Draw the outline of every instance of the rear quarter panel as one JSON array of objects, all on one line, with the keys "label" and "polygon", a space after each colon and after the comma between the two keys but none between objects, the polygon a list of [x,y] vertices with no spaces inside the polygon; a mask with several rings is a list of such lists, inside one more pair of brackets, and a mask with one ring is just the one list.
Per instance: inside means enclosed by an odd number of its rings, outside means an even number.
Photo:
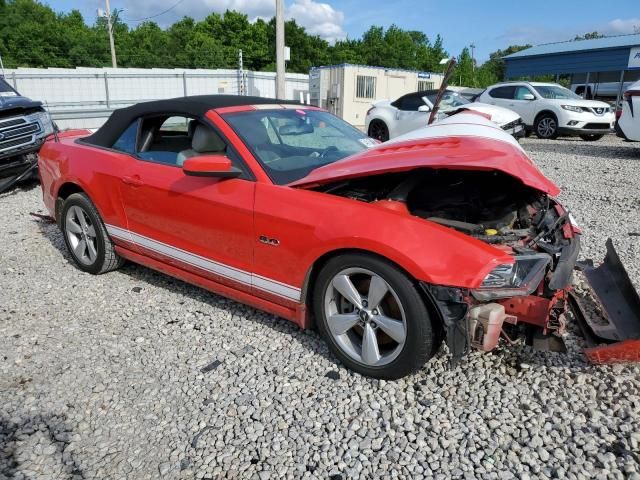
[{"label": "rear quarter panel", "polygon": [[125,226],[126,222],[120,198],[120,178],[127,168],[132,158],[126,155],[105,149],[96,148],[76,141],[79,137],[69,135],[57,141],[51,139],[45,143],[39,154],[39,169],[43,192],[43,200],[50,214],[55,217],[55,203],[62,187],[66,184],[72,184],[83,190],[90,198],[98,210],[104,222],[120,226]]}]

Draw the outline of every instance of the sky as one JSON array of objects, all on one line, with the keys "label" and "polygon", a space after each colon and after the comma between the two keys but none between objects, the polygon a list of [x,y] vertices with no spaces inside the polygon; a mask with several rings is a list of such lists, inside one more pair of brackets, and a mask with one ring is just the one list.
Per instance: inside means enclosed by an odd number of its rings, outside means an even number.
[{"label": "sky", "polygon": [[[420,30],[433,39],[439,33],[443,37],[445,47],[451,55],[458,55],[465,46],[475,45],[475,56],[480,63],[486,60],[491,52],[515,44],[536,44],[570,40],[578,34],[595,31],[608,35],[616,35],[640,32],[640,0],[604,0],[558,1],[538,0],[534,2],[517,1],[445,0],[285,0],[287,18],[293,18],[312,34],[316,34],[331,42],[346,38],[357,38],[372,25],[388,26],[395,24],[403,29]],[[246,13],[250,19],[269,18],[275,14],[275,0],[111,0],[111,8],[124,9],[121,15],[132,27],[148,16],[164,27],[187,15],[199,20],[212,12],[222,12],[230,8]],[[88,23],[94,23],[97,8],[104,7],[104,0],[42,0],[57,11],[80,10]]]}]

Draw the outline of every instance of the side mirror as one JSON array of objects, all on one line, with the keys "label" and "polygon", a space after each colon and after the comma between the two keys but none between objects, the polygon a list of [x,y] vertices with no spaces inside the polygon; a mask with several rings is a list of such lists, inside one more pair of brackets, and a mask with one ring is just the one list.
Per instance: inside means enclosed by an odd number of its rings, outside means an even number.
[{"label": "side mirror", "polygon": [[535,96],[533,94],[529,93],[524,93],[522,97],[523,100],[531,101],[535,100]]},{"label": "side mirror", "polygon": [[422,105],[418,107],[418,111],[421,112],[430,112],[431,110],[431,108],[427,105]]},{"label": "side mirror", "polygon": [[191,157],[185,160],[182,167],[185,175],[204,177],[231,178],[235,178],[242,174],[242,171],[233,166],[232,162],[224,155],[214,155],[202,155]]}]

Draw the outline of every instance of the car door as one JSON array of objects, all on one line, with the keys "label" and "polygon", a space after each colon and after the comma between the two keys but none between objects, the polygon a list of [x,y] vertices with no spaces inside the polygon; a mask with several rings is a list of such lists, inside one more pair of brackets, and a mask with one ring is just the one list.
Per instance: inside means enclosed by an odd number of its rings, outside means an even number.
[{"label": "car door", "polygon": [[[121,195],[128,224],[128,236],[138,252],[237,289],[250,292],[253,255],[253,207],[255,184],[251,174],[236,152],[210,124],[197,121],[196,128],[205,128],[217,146],[204,151],[195,147],[192,119],[184,117],[182,124],[168,125],[169,120],[181,117],[168,115],[142,119],[139,126],[136,159],[122,176]],[[179,164],[186,154],[193,155],[224,154],[245,173],[240,177],[229,179],[187,176]],[[184,128],[182,132],[175,129]]]},{"label": "car door", "polygon": [[429,111],[420,111],[419,107],[427,105],[420,96],[414,95],[408,95],[400,99],[396,106],[395,125],[395,136],[410,132],[419,128],[427,126],[429,115]]},{"label": "car door", "polygon": [[529,87],[521,85],[515,86],[514,97],[505,107],[518,113],[526,125],[533,125],[536,111],[536,95]]}]

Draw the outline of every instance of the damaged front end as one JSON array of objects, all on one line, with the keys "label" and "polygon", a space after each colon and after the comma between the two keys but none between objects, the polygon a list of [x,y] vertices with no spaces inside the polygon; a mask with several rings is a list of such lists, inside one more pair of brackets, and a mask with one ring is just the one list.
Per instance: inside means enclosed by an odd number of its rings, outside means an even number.
[{"label": "damaged front end", "polygon": [[55,127],[48,112],[44,108],[41,102],[31,100],[22,96],[5,81],[0,76],[0,193],[4,192],[23,180],[30,178],[35,172],[37,168],[37,153],[48,136],[54,133]]},{"label": "damaged front end", "polygon": [[497,171],[438,170],[423,169],[399,174],[394,173],[323,186],[323,191],[378,205],[382,208],[391,208],[458,231],[503,251],[512,258],[514,262],[497,265],[476,290],[420,283],[424,293],[440,317],[446,332],[447,342],[455,362],[471,348],[488,351],[496,347],[501,337],[509,339],[509,332],[526,325],[544,335],[561,334],[565,328],[565,315],[568,303],[567,296],[580,247],[580,231],[567,211],[549,195],[526,185],[509,175]]},{"label": "damaged front end", "polygon": [[37,153],[27,153],[29,154],[19,155],[15,157],[0,159],[0,194],[10,189],[15,185],[30,178],[37,170]]}]

